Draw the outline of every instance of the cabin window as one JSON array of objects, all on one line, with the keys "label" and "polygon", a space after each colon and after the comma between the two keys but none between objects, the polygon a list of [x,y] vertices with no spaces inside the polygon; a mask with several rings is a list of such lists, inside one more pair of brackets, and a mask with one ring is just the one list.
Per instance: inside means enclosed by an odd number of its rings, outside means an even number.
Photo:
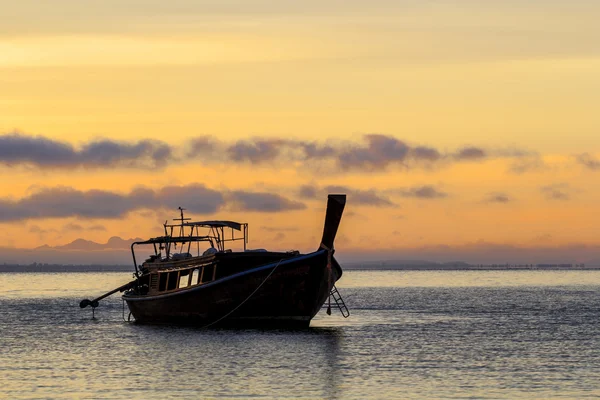
[{"label": "cabin window", "polygon": [[179,272],[169,272],[168,274],[169,278],[168,279],[167,290],[172,290],[177,288]]},{"label": "cabin window", "polygon": [[159,275],[157,274],[151,274],[150,277],[150,289],[156,290],[158,287],[158,279]]},{"label": "cabin window", "polygon": [[168,274],[169,273],[160,273],[159,276],[159,291],[165,291],[167,286]]},{"label": "cabin window", "polygon": [[200,283],[200,273],[199,269],[194,269],[192,273],[191,281],[191,285],[195,285],[199,283]]},{"label": "cabin window", "polygon": [[184,288],[188,286],[189,278],[189,271],[181,271],[179,277],[179,282],[178,287],[180,288]]}]

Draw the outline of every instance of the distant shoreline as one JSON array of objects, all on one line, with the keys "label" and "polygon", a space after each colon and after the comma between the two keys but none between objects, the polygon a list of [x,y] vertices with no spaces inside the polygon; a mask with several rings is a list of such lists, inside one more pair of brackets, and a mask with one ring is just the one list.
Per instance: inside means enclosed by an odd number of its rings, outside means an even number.
[{"label": "distant shoreline", "polygon": [[0,265],[0,273],[40,273],[67,272],[133,272],[134,268],[130,265],[57,265]]},{"label": "distant shoreline", "polygon": [[528,268],[520,267],[496,267],[490,266],[480,267],[478,266],[464,267],[422,266],[394,267],[387,267],[383,266],[381,267],[343,267],[344,270],[349,271],[575,271],[600,270],[600,266],[572,267],[532,267]]}]

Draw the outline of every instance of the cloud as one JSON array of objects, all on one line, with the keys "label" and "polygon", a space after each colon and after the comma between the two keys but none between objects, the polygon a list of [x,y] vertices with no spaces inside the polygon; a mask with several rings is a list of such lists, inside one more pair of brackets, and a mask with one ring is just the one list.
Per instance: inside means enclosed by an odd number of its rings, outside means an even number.
[{"label": "cloud", "polygon": [[253,140],[255,141],[246,140],[237,142],[228,148],[227,152],[231,160],[239,162],[244,162],[246,161],[255,164],[273,160],[279,156],[283,146],[287,142],[283,140],[258,140]]},{"label": "cloud", "polygon": [[198,136],[190,140],[184,145],[185,151],[185,156],[188,158],[204,157],[209,156],[216,151],[220,151],[219,146],[219,142],[211,136]]},{"label": "cloud", "polygon": [[[219,210],[225,203],[225,199],[223,193],[208,188],[201,184],[192,184],[185,186],[169,186],[161,188],[153,193],[139,194],[135,197],[146,196],[150,196],[146,199],[137,200],[143,205],[144,201],[149,203],[149,208],[155,208],[160,207],[170,209],[175,209],[181,206],[185,208],[191,213],[204,214],[212,214]],[[141,189],[142,193],[148,189]]]},{"label": "cloud", "polygon": [[432,162],[440,160],[442,158],[442,154],[436,149],[430,147],[422,146],[417,146],[411,150],[411,154],[414,159]]},{"label": "cloud", "polygon": [[299,196],[303,198],[312,199],[314,199],[318,197],[318,193],[320,189],[318,187],[310,185],[302,185],[299,190]]},{"label": "cloud", "polygon": [[323,187],[304,185],[299,188],[299,196],[308,199],[318,199],[322,193],[324,198],[326,194],[333,193],[337,193],[346,194],[348,197],[348,202],[358,205],[377,206],[396,206],[393,202],[373,189],[364,190],[362,189],[356,189],[345,186],[337,185],[330,185]]},{"label": "cloud", "polygon": [[75,160],[75,152],[70,144],[52,140],[41,136],[26,136],[16,133],[0,136],[0,162],[9,165],[13,165],[21,163],[27,163],[42,166],[61,165],[71,163]]},{"label": "cloud", "polygon": [[31,225],[29,228],[29,232],[32,233],[37,233],[41,235],[42,235],[48,232],[48,230],[44,229],[37,225]]},{"label": "cloud", "polygon": [[38,234],[42,236],[47,233],[54,232],[81,232],[85,230],[92,231],[106,231],[106,229],[103,225],[96,224],[89,227],[73,222],[69,222],[63,226],[60,230],[52,229],[44,229],[37,225],[31,225],[29,228],[29,232]]},{"label": "cloud", "polygon": [[[380,170],[394,164],[409,168],[416,165],[426,165],[447,164],[451,162],[476,161],[483,161],[494,156],[484,149],[473,146],[464,147],[455,152],[443,153],[436,148],[422,145],[413,146],[392,136],[379,134],[369,134],[362,136],[367,145],[353,145],[348,149],[337,151],[336,157],[340,168],[347,169]],[[516,157],[516,155],[497,154],[502,157]]]},{"label": "cloud", "polygon": [[345,212],[345,218],[350,218],[363,219],[367,218],[365,215],[358,213],[354,211],[350,210],[351,211]]},{"label": "cloud", "polygon": [[569,185],[565,183],[556,184],[544,186],[540,188],[541,193],[549,200],[569,200],[570,198],[569,189]]},{"label": "cloud", "polygon": [[[490,150],[474,146],[465,146],[455,151],[443,152],[431,146],[410,144],[391,135],[370,133],[362,135],[361,141],[356,142],[320,143],[316,141],[308,141],[289,138],[267,138],[253,137],[228,144],[209,137],[194,138],[187,147],[195,148],[198,140],[202,148],[208,147],[215,151],[223,152],[226,160],[233,162],[248,163],[256,165],[264,163],[299,161],[324,161],[340,170],[376,171],[385,169],[393,165],[405,168],[419,167],[441,166],[459,162],[483,161],[493,158],[521,159],[538,157],[535,153],[515,148]],[[220,157],[220,162],[225,159]]]},{"label": "cloud", "polygon": [[162,167],[172,158],[172,150],[170,146],[161,141],[145,139],[135,143],[128,143],[105,139],[92,141],[82,145],[79,149],[74,148],[71,144],[39,136],[24,135],[19,133],[0,135],[0,163],[7,166],[28,165],[42,168],[103,167]]},{"label": "cloud", "polygon": [[320,159],[325,159],[335,157],[336,149],[329,145],[309,141],[277,138],[249,138],[251,139],[241,140],[229,145],[223,146],[230,160],[236,162],[247,162],[253,164],[259,164],[267,162],[272,162],[280,158],[290,161],[292,160],[301,161]]},{"label": "cloud", "polygon": [[477,147],[469,146],[463,148],[456,152],[453,156],[456,160],[465,161],[479,161],[484,159],[488,156],[485,150]]},{"label": "cloud", "polygon": [[484,202],[489,203],[497,203],[504,204],[508,203],[512,201],[510,197],[507,195],[503,193],[495,192],[497,193],[492,193],[488,194],[484,200]]},{"label": "cloud", "polygon": [[101,190],[80,191],[69,187],[42,188],[19,201],[0,200],[0,221],[6,221],[41,218],[56,218],[76,216],[86,218],[114,218],[122,216],[128,211],[135,207],[135,195],[123,195]]},{"label": "cloud", "polygon": [[304,158],[308,160],[315,159],[321,159],[330,158],[335,156],[336,150],[333,146],[327,145],[319,144],[315,142],[301,142],[299,144],[302,149],[304,153]]},{"label": "cloud", "polygon": [[134,167],[147,165],[157,167],[161,167],[171,160],[172,150],[170,146],[165,143],[160,141],[147,139],[134,143],[117,142],[112,140],[104,139],[85,144],[76,154],[76,159],[82,164],[97,166],[113,166],[117,165]]},{"label": "cloud", "polygon": [[548,167],[542,158],[538,156],[524,156],[520,158],[515,156],[515,160],[511,163],[508,169],[510,173],[511,172],[517,174],[523,174],[527,172],[534,171],[539,171],[544,169]]},{"label": "cloud", "polygon": [[410,197],[422,199],[435,199],[444,198],[448,196],[448,194],[442,191],[437,189],[432,185],[424,185],[420,186],[417,186],[405,189],[398,189],[393,191],[404,197]]},{"label": "cloud", "polygon": [[76,232],[83,231],[84,229],[84,227],[82,225],[70,222],[70,223],[65,224],[62,228],[62,231],[65,232]]},{"label": "cloud", "polygon": [[364,190],[360,189],[353,189],[345,186],[329,185],[324,189],[329,193],[344,193],[348,195],[348,200],[354,204],[374,206],[382,206],[386,207],[391,206],[396,206],[393,202],[373,189]]},{"label": "cloud", "polygon": [[298,210],[305,209],[306,205],[301,202],[287,199],[277,194],[262,192],[233,191],[228,194],[228,200],[231,204],[233,209],[237,211],[275,212]]},{"label": "cloud", "polygon": [[390,136],[378,134],[369,134],[364,136],[365,141],[367,142],[366,146],[355,145],[346,150],[340,152],[337,156],[337,161],[342,168],[350,168],[379,169],[387,167],[391,162],[403,163],[409,155],[410,147],[404,142]]},{"label": "cloud", "polygon": [[[240,211],[276,212],[306,208],[303,203],[287,199],[277,194],[261,192],[231,191],[218,191],[208,188],[201,184],[191,184],[186,186],[169,186],[155,190],[143,187],[137,188],[126,194],[101,190],[83,191],[68,187],[39,188],[28,196],[18,200],[0,199],[0,222],[5,222],[32,219],[59,218],[76,217],[86,219],[111,219],[124,217],[128,212],[145,209],[175,209],[181,205],[194,214],[212,214],[228,205]],[[89,230],[105,230],[102,225],[93,225]],[[72,228],[77,229],[84,226],[73,224]]]},{"label": "cloud", "polygon": [[276,138],[251,138],[239,141],[224,147],[229,159],[235,162],[245,162],[253,164],[258,164],[275,161],[279,158],[290,161],[326,160],[333,161],[340,169],[365,169],[369,170],[385,168],[392,163],[402,164],[408,159],[415,161],[435,162],[443,157],[439,151],[431,147],[419,146],[413,148],[404,142],[389,135],[377,134],[367,134],[363,136],[363,143],[344,143],[335,145],[301,140]]},{"label": "cloud", "polygon": [[576,156],[576,161],[587,168],[591,170],[597,171],[600,170],[600,160],[588,153],[583,153]]},{"label": "cloud", "polygon": [[322,187],[314,185],[302,185],[298,193],[300,197],[313,200],[330,193],[345,193],[348,197],[348,202],[358,205],[394,207],[397,206],[387,195],[395,195],[408,198],[427,199],[439,199],[448,197],[448,193],[444,192],[432,185],[423,185],[406,188],[399,188],[382,191],[374,189],[357,189],[346,186],[336,185],[330,185]]},{"label": "cloud", "polygon": [[44,238],[47,234],[51,233],[55,233],[59,232],[56,229],[50,228],[47,229],[43,228],[38,225],[33,225],[29,226],[28,231],[31,233],[37,234],[40,238]]},{"label": "cloud", "polygon": [[65,233],[68,232],[94,231],[107,231],[107,230],[103,225],[97,224],[89,226],[76,223],[72,222],[70,222],[66,224],[61,228],[61,232]]},{"label": "cloud", "polygon": [[[74,167],[93,168],[119,167],[136,168],[161,168],[173,163],[237,163],[253,165],[303,163],[306,170],[337,171],[382,171],[392,166],[408,169],[416,167],[423,168],[448,166],[452,163],[479,161],[494,158],[522,159],[531,157],[531,153],[516,149],[494,151],[472,146],[463,147],[455,151],[443,152],[431,146],[410,144],[391,135],[379,134],[364,134],[360,141],[326,142],[310,141],[281,137],[270,138],[252,137],[232,142],[226,142],[208,135],[193,137],[176,147],[155,139],[142,139],[136,142],[126,142],[107,139],[94,140],[75,147],[71,144],[40,136],[13,133],[0,136],[0,163],[9,166],[27,165],[42,168],[70,168]],[[524,170],[523,166],[515,165],[515,171]]]}]

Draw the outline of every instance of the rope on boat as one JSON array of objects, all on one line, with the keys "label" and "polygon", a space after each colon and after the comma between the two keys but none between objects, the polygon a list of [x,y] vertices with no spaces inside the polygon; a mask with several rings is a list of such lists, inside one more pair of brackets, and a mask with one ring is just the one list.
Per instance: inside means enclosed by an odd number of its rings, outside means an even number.
[{"label": "rope on boat", "polygon": [[273,269],[261,283],[252,293],[237,306],[232,310],[226,314],[215,321],[212,322],[200,328],[204,329],[216,324],[217,323],[223,320],[229,316],[238,309],[250,299],[264,284],[271,276],[275,271],[283,260],[283,258],[282,258]]}]

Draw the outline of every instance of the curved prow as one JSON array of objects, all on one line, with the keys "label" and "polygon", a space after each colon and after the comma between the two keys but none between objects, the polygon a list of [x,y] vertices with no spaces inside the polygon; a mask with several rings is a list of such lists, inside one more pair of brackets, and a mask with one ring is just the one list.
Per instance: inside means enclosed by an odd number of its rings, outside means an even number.
[{"label": "curved prow", "polygon": [[334,241],[343,213],[346,201],[346,194],[329,194],[328,199],[325,220],[323,235],[320,246],[321,249],[332,250]]}]

